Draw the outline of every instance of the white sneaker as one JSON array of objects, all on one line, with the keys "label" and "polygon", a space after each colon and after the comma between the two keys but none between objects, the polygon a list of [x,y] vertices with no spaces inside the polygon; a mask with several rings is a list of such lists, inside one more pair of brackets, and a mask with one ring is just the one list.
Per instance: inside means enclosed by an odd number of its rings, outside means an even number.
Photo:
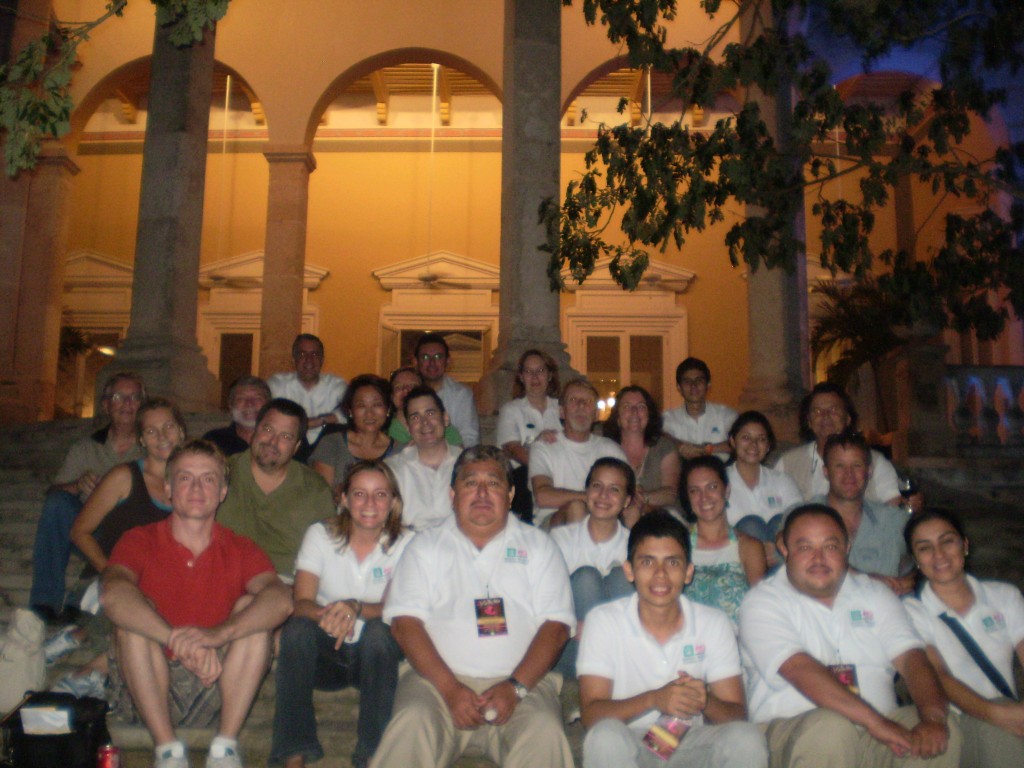
[{"label": "white sneaker", "polygon": [[224,755],[216,757],[209,753],[206,760],[206,768],[244,768],[240,755],[235,749],[227,748]]},{"label": "white sneaker", "polygon": [[60,658],[81,647],[82,643],[72,634],[80,628],[73,624],[64,627],[44,642],[43,646],[45,661],[47,665],[53,664]]},{"label": "white sneaker", "polygon": [[190,764],[187,757],[177,757],[170,754],[154,760],[153,768],[190,768]]}]

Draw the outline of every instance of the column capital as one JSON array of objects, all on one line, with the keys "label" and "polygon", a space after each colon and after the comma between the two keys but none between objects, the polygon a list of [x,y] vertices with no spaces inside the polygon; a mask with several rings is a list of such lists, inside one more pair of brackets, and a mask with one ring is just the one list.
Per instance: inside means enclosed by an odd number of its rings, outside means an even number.
[{"label": "column capital", "polygon": [[316,168],[316,160],[310,148],[303,144],[288,144],[266,143],[263,148],[263,154],[269,163],[296,163],[300,162],[305,164],[308,172],[313,172]]}]

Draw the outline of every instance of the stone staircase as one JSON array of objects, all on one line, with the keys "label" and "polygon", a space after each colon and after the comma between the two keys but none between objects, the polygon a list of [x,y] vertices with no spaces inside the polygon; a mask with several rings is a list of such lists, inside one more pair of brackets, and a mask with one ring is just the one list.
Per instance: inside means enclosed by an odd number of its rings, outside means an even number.
[{"label": "stone staircase", "polygon": [[[32,542],[45,491],[71,442],[95,429],[89,420],[73,420],[0,428],[0,631],[5,627],[14,607],[27,606],[31,579]],[[922,480],[929,503],[956,509],[964,518],[972,541],[972,568],[978,576],[1008,580],[1024,588],[1024,559],[1021,554],[1024,537],[1024,483],[1021,472],[983,462],[954,465],[927,463],[911,468]],[[316,693],[319,732],[327,757],[317,765],[326,768],[347,768],[354,745],[358,700],[356,692]],[[265,681],[241,736],[250,766],[264,765],[269,752],[274,703],[274,683],[272,673]],[[151,744],[145,729],[110,722],[114,740],[122,749],[122,764],[128,768],[147,768],[151,763]],[[105,627],[102,620],[89,620],[90,637],[87,644],[49,671],[49,684],[93,658],[105,648]],[[186,730],[181,734],[193,750],[193,765],[202,765],[205,749],[214,734],[208,730]],[[227,421],[223,414],[193,414],[188,417],[189,435],[198,435]],[[578,723],[567,728],[578,766],[582,764],[582,728]],[[567,684],[563,694],[563,707],[573,706],[579,698],[575,684]],[[74,556],[68,570],[69,585],[75,582],[83,563]],[[487,760],[463,759],[457,765],[463,767],[490,765]],[[493,428],[493,418],[483,425],[488,435]]]},{"label": "stone staircase", "polygon": [[[95,429],[90,420],[73,420],[0,428],[0,631],[5,629],[15,607],[28,607],[31,580],[32,546],[45,492],[71,443]],[[325,768],[350,768],[350,757],[355,745],[355,728],[358,711],[358,693],[349,691],[315,693],[320,740],[327,756],[316,765]],[[265,765],[270,748],[275,689],[273,672],[266,677],[240,738],[249,766]],[[109,725],[114,742],[122,749],[122,765],[126,768],[149,768],[152,761],[152,744],[147,732],[140,726],[126,726],[111,718]],[[82,666],[105,650],[108,625],[101,619],[88,618],[83,622],[90,634],[84,645],[48,671],[48,686]],[[212,729],[185,729],[179,732],[191,749],[193,766],[202,766],[207,746],[214,735]],[[227,421],[225,414],[190,414],[187,418],[189,435],[199,435]],[[567,728],[580,765],[583,729],[578,723]],[[84,562],[74,555],[66,573],[69,587],[76,582]],[[569,707],[578,700],[575,685],[567,685],[563,695]],[[461,768],[490,765],[489,761],[466,758],[456,764]]]}]

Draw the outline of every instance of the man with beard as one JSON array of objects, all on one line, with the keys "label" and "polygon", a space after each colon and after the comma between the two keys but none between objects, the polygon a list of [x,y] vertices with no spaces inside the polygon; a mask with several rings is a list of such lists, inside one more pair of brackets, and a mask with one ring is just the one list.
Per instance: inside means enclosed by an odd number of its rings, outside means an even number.
[{"label": "man with beard", "polygon": [[227,401],[232,420],[230,425],[208,431],[203,438],[214,443],[225,455],[229,457],[248,449],[255,431],[256,421],[259,411],[271,398],[270,389],[263,380],[255,376],[245,376],[234,381],[229,389]]},{"label": "man with beard", "polygon": [[290,578],[294,569],[294,561],[304,534],[310,525],[331,515],[335,510],[330,488],[316,472],[293,459],[307,427],[306,414],[300,405],[283,398],[274,398],[264,405],[257,417],[255,430],[249,449],[230,458],[230,490],[218,513],[218,522],[239,534],[249,537],[267,553],[279,574]]},{"label": "man with beard", "polygon": [[592,429],[597,417],[598,392],[587,379],[577,378],[565,383],[560,400],[560,410],[564,428],[553,442],[536,441],[530,451],[529,474],[536,508],[534,513],[536,524],[544,527],[582,520],[586,513],[584,485],[593,462],[600,458],[613,457],[627,462],[627,458],[619,445],[610,439],[592,434]]}]

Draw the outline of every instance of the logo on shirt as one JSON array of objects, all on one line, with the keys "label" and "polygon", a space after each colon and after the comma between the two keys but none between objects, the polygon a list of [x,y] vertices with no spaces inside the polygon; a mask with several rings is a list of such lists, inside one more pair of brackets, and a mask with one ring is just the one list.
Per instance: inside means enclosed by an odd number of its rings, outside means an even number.
[{"label": "logo on shirt", "polygon": [[858,609],[850,610],[850,616],[851,622],[854,627],[864,627],[866,628],[875,626],[875,620],[872,612],[868,610]]},{"label": "logo on shirt", "polygon": [[1006,621],[1004,615],[998,612],[990,616],[983,617],[982,621],[985,631],[989,633],[996,632],[1006,628]]},{"label": "logo on shirt", "polygon": [[770,507],[774,507],[781,506],[783,502],[782,497],[768,495],[767,502]]},{"label": "logo on shirt", "polygon": [[372,567],[371,574],[372,581],[375,583],[385,582],[389,580],[391,576],[392,569],[389,565],[388,567]]},{"label": "logo on shirt", "polygon": [[721,432],[720,428],[716,426],[715,426],[711,428],[711,433],[714,434],[720,434]]},{"label": "logo on shirt", "polygon": [[505,561],[517,563],[524,565],[528,563],[528,552],[524,549],[519,549],[515,547],[507,547],[505,554]]},{"label": "logo on shirt", "polygon": [[689,663],[700,662],[704,660],[706,647],[702,644],[689,644],[683,647],[683,663]]}]

